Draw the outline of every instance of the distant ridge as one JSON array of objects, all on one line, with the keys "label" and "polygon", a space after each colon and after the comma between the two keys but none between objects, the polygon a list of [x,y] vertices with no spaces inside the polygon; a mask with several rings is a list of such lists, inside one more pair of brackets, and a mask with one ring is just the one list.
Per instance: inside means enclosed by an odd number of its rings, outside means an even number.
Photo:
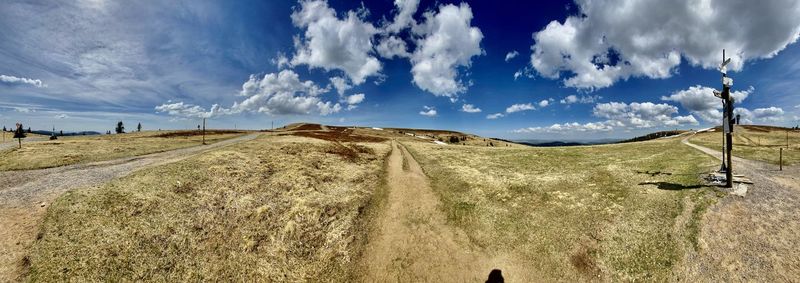
[{"label": "distant ridge", "polygon": [[617,143],[624,143],[637,142],[651,140],[660,138],[673,136],[682,134],[683,133],[688,132],[684,130],[672,130],[668,131],[662,131],[651,133],[646,135],[624,140]]},{"label": "distant ridge", "polygon": [[[57,137],[58,136],[70,136],[91,135],[100,135],[101,133],[94,131],[81,131],[79,132],[64,132],[62,135],[61,132],[56,132]],[[32,132],[32,133],[49,136],[53,134],[53,132],[51,131],[35,130],[30,132]]]},{"label": "distant ridge", "polygon": [[582,146],[595,145],[610,144],[620,142],[620,139],[599,139],[597,140],[585,140],[569,141],[547,140],[518,140],[513,142],[520,144],[537,147],[551,147],[574,146]]}]

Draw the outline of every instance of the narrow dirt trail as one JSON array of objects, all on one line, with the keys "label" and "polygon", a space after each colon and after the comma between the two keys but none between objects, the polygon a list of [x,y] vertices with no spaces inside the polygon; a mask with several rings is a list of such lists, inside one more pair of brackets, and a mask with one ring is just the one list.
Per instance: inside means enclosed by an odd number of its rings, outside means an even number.
[{"label": "narrow dirt trail", "polygon": [[0,282],[16,281],[23,270],[23,258],[27,249],[35,239],[38,228],[50,203],[63,193],[70,190],[102,184],[112,179],[122,177],[142,168],[174,162],[214,149],[254,139],[261,134],[255,133],[222,141],[208,145],[185,148],[153,154],[85,164],[80,164],[37,170],[0,172],[0,256]]},{"label": "narrow dirt trail", "polygon": [[[492,257],[471,245],[465,233],[446,224],[446,218],[439,209],[440,203],[438,197],[432,190],[427,179],[420,166],[403,146],[393,141],[387,169],[388,196],[384,210],[376,222],[377,227],[370,239],[362,259],[365,273],[362,279],[366,282],[483,282],[493,268],[501,268],[506,277],[508,273],[501,258]],[[408,169],[403,168],[404,158]]]},{"label": "narrow dirt trail", "polygon": [[[800,167],[784,167],[784,171],[779,171],[776,165],[734,157],[734,173],[744,175],[754,182],[749,188],[745,198],[730,196],[722,199],[705,214],[699,240],[699,250],[690,256],[684,273],[689,281],[779,281],[788,282],[800,278],[800,211]],[[691,135],[683,139],[683,143],[719,159],[723,154],[718,151],[690,143]]]}]

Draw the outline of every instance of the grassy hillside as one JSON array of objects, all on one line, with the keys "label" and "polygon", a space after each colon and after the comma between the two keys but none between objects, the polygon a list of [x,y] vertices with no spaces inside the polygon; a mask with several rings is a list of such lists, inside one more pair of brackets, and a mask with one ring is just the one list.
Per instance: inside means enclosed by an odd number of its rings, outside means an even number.
[{"label": "grassy hillside", "polygon": [[615,145],[562,148],[519,148],[445,147],[423,143],[406,143],[431,180],[451,224],[463,228],[474,243],[498,254],[505,254],[526,264],[527,277],[547,281],[568,281],[596,279],[619,281],[665,281],[675,276],[673,270],[696,246],[699,220],[707,206],[716,200],[716,193],[700,184],[699,176],[717,164],[712,158],[680,144],[678,139]]},{"label": "grassy hillside", "polygon": [[[778,164],[780,152],[780,148],[783,148],[784,165],[789,164],[789,165],[800,164],[800,132],[796,131],[788,131],[784,128],[765,126],[753,126],[745,125],[735,127],[733,142],[734,142],[733,152],[733,156],[775,164]],[[691,138],[691,142],[700,145],[721,151],[722,139],[721,127],[712,132],[707,132],[699,133]],[[787,132],[789,140],[789,146],[787,149]]]},{"label": "grassy hillside", "polygon": [[[126,134],[60,137],[56,140],[23,144],[21,149],[14,147],[0,152],[0,171],[36,169],[54,167],[79,163],[101,161],[160,152],[202,144],[202,137],[198,131],[146,131]],[[212,143],[242,135],[245,132],[219,131],[207,131],[206,142]]]},{"label": "grassy hillside", "polygon": [[38,239],[31,250],[29,279],[33,281],[232,281],[347,281],[366,234],[364,220],[370,211],[369,204],[382,185],[383,160],[389,149],[388,143],[342,143],[295,136],[264,136],[256,140],[213,151],[175,163],[150,168],[99,187],[68,192],[50,206]]}]

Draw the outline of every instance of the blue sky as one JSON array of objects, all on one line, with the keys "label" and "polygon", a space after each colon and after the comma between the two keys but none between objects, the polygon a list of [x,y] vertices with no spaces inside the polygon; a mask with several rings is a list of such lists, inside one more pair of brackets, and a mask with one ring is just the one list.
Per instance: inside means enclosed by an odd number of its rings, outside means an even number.
[{"label": "blue sky", "polygon": [[213,127],[260,129],[300,121],[347,125],[452,129],[495,137],[518,139],[590,139],[627,137],[665,129],[703,128],[720,123],[720,103],[711,96],[711,89],[720,87],[720,75],[715,66],[720,63],[724,47],[733,61],[730,67],[739,114],[749,123],[793,126],[800,123],[800,97],[794,83],[800,81],[800,48],[796,42],[800,33],[799,1],[772,1],[766,4],[749,1],[637,1],[621,0],[531,3],[519,1],[301,1],[107,1],[103,0],[59,1],[9,1],[0,6],[0,122],[8,127],[18,121],[35,129],[110,131],[119,119],[131,128],[140,121],[146,129],[176,129],[193,127],[205,116]]}]

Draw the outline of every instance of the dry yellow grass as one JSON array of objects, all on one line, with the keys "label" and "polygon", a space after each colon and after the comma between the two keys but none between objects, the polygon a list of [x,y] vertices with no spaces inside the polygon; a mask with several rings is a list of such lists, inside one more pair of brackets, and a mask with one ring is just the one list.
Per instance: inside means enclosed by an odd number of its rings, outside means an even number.
[{"label": "dry yellow grass", "polygon": [[[733,142],[733,156],[775,164],[778,164],[780,156],[780,148],[783,148],[783,157],[784,165],[789,165],[800,164],[800,132],[796,131],[788,131],[771,127],[749,126],[739,126],[735,128]],[[691,142],[700,145],[720,151],[722,142],[722,133],[718,131],[708,132],[698,133],[690,139]],[[787,148],[787,132],[789,145]]]},{"label": "dry yellow grass", "polygon": [[718,198],[713,189],[701,185],[700,174],[717,164],[712,158],[681,144],[679,138],[618,145],[558,148],[501,148],[440,146],[423,143],[405,143],[431,179],[433,187],[443,202],[442,209],[451,224],[464,229],[473,243],[494,254],[507,256],[525,264],[527,273],[519,277],[548,281],[602,280],[623,281],[664,281],[675,278],[674,270],[696,246],[700,219],[706,207]]},{"label": "dry yellow grass", "polygon": [[[118,158],[142,155],[192,146],[201,145],[202,136],[197,135],[185,136],[159,137],[157,136],[173,132],[163,131],[149,131],[115,135],[61,137],[57,140],[28,143],[23,142],[21,150],[15,147],[0,152],[0,171],[38,169],[81,163],[109,160]],[[206,142],[210,143],[235,137],[242,134],[215,134],[206,136]]]},{"label": "dry yellow grass", "polygon": [[29,280],[36,281],[345,281],[352,277],[351,269],[364,242],[366,213],[383,183],[383,161],[389,149],[388,143],[338,144],[316,139],[288,136],[264,136],[256,140],[209,152],[180,162],[149,168],[99,187],[72,191],[62,196],[50,206],[38,239],[31,250]]}]

